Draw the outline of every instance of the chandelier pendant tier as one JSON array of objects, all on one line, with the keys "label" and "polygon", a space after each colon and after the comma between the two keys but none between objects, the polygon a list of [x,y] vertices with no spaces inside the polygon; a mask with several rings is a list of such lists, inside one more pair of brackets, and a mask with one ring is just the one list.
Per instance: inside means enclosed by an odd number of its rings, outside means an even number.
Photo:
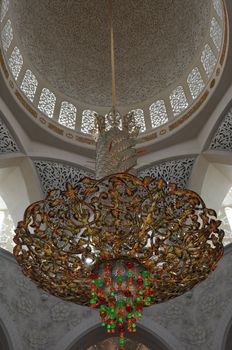
[{"label": "chandelier pendant tier", "polygon": [[124,350],[125,332],[136,332],[137,323],[142,317],[144,307],[163,302],[183,294],[191,289],[199,282],[205,280],[216,267],[223,254],[223,239],[224,233],[220,228],[220,222],[216,217],[215,211],[207,208],[199,195],[191,190],[178,188],[176,184],[148,176],[142,179],[137,177],[135,169],[137,156],[135,148],[136,138],[139,132],[132,112],[122,118],[116,108],[114,46],[114,40],[112,20],[112,5],[110,1],[112,85],[112,109],[107,116],[96,116],[96,126],[94,132],[97,141],[96,178],[83,178],[75,188],[68,183],[64,192],[59,189],[51,190],[45,199],[32,204],[26,209],[23,220],[19,222],[16,229],[14,254],[25,275],[29,277],[43,290],[65,300],[99,309],[102,325],[106,328],[108,333],[115,333],[119,335],[119,348]]}]

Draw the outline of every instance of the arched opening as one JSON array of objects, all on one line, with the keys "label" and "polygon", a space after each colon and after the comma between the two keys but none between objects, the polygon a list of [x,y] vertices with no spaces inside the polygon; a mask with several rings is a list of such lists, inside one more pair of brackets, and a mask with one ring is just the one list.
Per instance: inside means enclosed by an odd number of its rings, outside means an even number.
[{"label": "arched opening", "polygon": [[[162,339],[157,336],[155,336],[148,330],[140,326],[137,328],[137,332],[132,334],[128,332],[124,335],[127,340],[126,349],[132,349],[134,345],[133,350],[150,350],[154,349],[159,350],[170,350],[170,348]],[[102,350],[101,347],[108,339],[112,341],[107,344],[113,346],[103,349],[105,350],[111,349],[114,350],[113,345],[116,341],[112,340],[112,335],[108,336],[103,328],[98,326],[93,328],[81,336],[74,344],[70,346],[67,350]],[[117,334],[114,336],[117,337]]]},{"label": "arched opening", "polygon": [[232,165],[227,162],[226,164],[227,158],[223,163],[223,157],[219,157],[215,156],[215,160],[205,157],[200,157],[193,171],[190,188],[200,194],[208,208],[214,208],[217,214],[218,219],[222,222],[220,228],[224,230],[225,234],[223,241],[224,245],[228,245],[232,243]]},{"label": "arched opening", "polygon": [[4,200],[1,195],[1,190],[0,193],[0,247],[11,252],[12,252],[14,244],[13,240],[14,234],[14,230],[15,228],[12,217]]},{"label": "arched opening", "polygon": [[10,344],[9,338],[6,330],[4,326],[1,321],[0,319],[0,350],[12,350],[12,346]]},{"label": "arched opening", "polygon": [[226,331],[225,342],[224,349],[222,350],[231,350],[232,348],[232,322],[231,320],[230,325],[227,332]]},{"label": "arched opening", "polygon": [[39,199],[39,192],[40,190],[37,185],[37,178],[33,177],[33,169],[30,164],[30,162],[26,159],[15,158],[1,162],[0,173],[0,248],[13,252],[14,245],[13,238],[15,234],[14,231],[19,220],[23,219],[24,210],[31,202]]},{"label": "arched opening", "polygon": [[224,245],[229,245],[232,241],[232,166],[224,164],[213,163],[209,165],[204,181],[202,190],[205,201],[209,203],[211,207],[215,208],[218,215],[218,219],[222,221],[222,225],[221,227],[225,233],[224,241]]},{"label": "arched opening", "polygon": [[[87,350],[117,350],[119,345],[118,341],[118,337],[110,337],[112,338],[108,338],[100,342],[89,347]],[[127,338],[126,340],[125,338],[125,346],[124,344],[125,349],[130,350],[151,350],[143,344]]]}]

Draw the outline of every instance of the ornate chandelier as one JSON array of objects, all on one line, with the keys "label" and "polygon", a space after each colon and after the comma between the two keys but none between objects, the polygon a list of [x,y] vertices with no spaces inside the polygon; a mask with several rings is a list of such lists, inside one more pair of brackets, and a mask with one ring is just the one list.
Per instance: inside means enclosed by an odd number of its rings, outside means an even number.
[{"label": "ornate chandelier", "polygon": [[125,331],[136,332],[136,321],[142,318],[143,308],[178,296],[193,288],[199,282],[207,278],[210,272],[214,270],[223,253],[223,239],[224,233],[219,227],[221,222],[217,220],[215,211],[207,208],[199,195],[192,191],[178,188],[174,183],[167,183],[162,179],[156,180],[149,176],[142,179],[135,176],[136,155],[135,140],[138,133],[133,114],[129,114],[122,118],[116,110],[114,55],[114,42],[111,12],[111,44],[113,109],[107,116],[97,116],[96,130],[97,138],[96,179],[85,178],[74,188],[68,183],[65,192],[58,189],[51,190],[45,199],[32,204],[25,211],[24,219],[19,222],[16,230],[14,254],[24,274],[31,278],[39,287],[52,294],[65,300],[100,309],[101,320],[108,333],[117,333],[119,337],[120,349],[124,349],[125,341],[124,337]]}]

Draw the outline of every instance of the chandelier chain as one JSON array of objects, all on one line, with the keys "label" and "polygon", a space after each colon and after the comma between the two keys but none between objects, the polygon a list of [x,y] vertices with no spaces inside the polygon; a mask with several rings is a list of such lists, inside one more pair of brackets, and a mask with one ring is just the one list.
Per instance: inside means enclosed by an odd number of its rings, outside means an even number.
[{"label": "chandelier chain", "polygon": [[115,52],[114,37],[113,18],[113,9],[112,0],[109,0],[109,13],[110,31],[110,35],[111,53],[111,67],[112,85],[112,110],[115,115],[116,109],[116,90],[115,63]]}]

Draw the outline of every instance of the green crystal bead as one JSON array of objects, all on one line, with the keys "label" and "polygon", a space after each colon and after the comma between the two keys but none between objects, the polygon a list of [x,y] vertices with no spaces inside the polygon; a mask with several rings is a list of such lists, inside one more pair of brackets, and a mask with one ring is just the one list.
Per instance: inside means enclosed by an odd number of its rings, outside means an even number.
[{"label": "green crystal bead", "polygon": [[145,281],[144,284],[144,286],[150,286],[150,282],[149,281]]},{"label": "green crystal bead", "polygon": [[103,286],[103,282],[101,280],[97,280],[96,284],[98,288],[99,287],[102,287]]},{"label": "green crystal bead", "polygon": [[142,276],[144,277],[148,277],[149,275],[149,271],[145,270],[142,272]]},{"label": "green crystal bead", "polygon": [[122,301],[121,299],[117,301],[117,305],[118,307],[122,307],[124,304],[123,299]]}]

